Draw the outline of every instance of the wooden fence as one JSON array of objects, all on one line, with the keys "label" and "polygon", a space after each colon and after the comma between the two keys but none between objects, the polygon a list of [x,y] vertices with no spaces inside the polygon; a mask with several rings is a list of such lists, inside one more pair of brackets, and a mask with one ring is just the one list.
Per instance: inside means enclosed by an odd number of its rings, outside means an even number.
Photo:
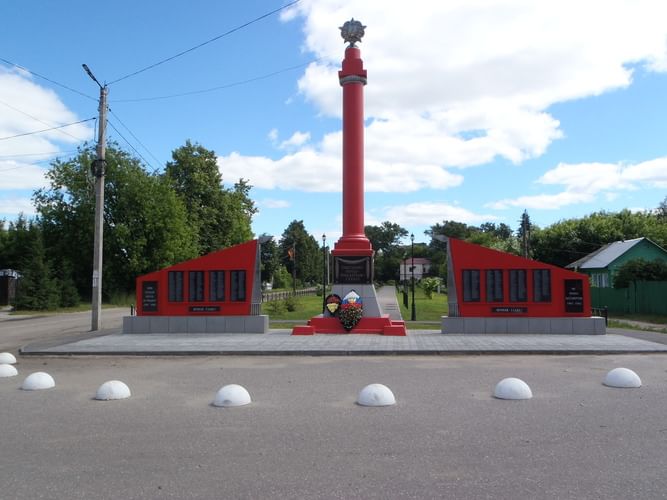
[{"label": "wooden fence", "polygon": [[667,315],[667,282],[663,281],[636,281],[630,283],[630,287],[620,289],[591,287],[591,301],[594,308],[607,307],[610,313],[631,313],[646,314]]}]

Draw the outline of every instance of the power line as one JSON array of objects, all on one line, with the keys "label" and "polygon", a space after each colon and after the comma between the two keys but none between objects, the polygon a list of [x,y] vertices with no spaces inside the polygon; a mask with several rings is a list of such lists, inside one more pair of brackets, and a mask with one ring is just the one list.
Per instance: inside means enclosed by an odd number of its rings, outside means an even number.
[{"label": "power line", "polygon": [[118,121],[129,133],[148,153],[159,165],[162,163],[138,138],[121,120],[115,112],[109,107],[109,111]]},{"label": "power line", "polygon": [[169,95],[129,99],[121,99],[113,101],[117,103],[128,102],[132,102],[153,101],[186,96],[206,93],[242,85],[269,78],[276,75],[307,66],[312,63],[321,60],[318,58],[302,64],[292,66],[259,76],[210,88]]},{"label": "power line", "polygon": [[97,101],[97,99],[84,93],[56,81],[26,68],[1,57],[0,56],[0,61],[18,68],[31,74],[37,77],[59,86],[65,89],[94,101]]},{"label": "power line", "polygon": [[82,120],[75,122],[45,129],[24,133],[11,136],[5,137],[0,138],[0,140],[5,140],[20,137],[41,133],[53,130],[55,130],[74,125],[87,122],[95,119],[94,117],[88,119]]},{"label": "power line", "polygon": [[[77,152],[77,150],[72,150],[68,151],[53,151],[37,153],[25,153],[9,155],[0,155],[0,161],[4,161],[9,160],[14,158],[34,156],[46,156],[48,157],[65,155]],[[36,163],[43,160],[36,160],[32,163]]]},{"label": "power line", "polygon": [[165,63],[177,58],[231,34],[255,23],[278,12],[286,9],[299,2],[301,0],[295,0],[277,9],[275,9],[256,18],[221,34],[183,51],[138,70],[110,82],[108,85],[111,85],[141,73]]},{"label": "power line", "polygon": [[[19,109],[1,100],[0,99],[0,104],[2,104],[9,108],[26,116],[32,119],[45,125],[52,126],[52,123],[48,123]],[[77,140],[77,141],[81,141],[86,140],[75,136],[63,130],[58,130],[62,133]]]},{"label": "power line", "polygon": [[152,166],[145,158],[120,132],[113,124],[111,121],[107,121],[107,122],[114,130],[130,147],[144,162],[144,163],[152,168],[154,172],[158,170]]}]

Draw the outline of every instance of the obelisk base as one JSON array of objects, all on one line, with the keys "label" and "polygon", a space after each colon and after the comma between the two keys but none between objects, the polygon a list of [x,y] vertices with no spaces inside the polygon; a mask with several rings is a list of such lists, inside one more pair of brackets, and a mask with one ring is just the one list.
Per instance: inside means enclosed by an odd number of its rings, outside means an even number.
[{"label": "obelisk base", "polygon": [[383,314],[373,284],[334,284],[332,293],[343,297],[353,290],[359,295],[363,304],[363,317],[355,327],[348,331],[344,329],[338,317],[332,316],[328,313],[311,318],[306,325],[293,327],[292,335],[337,334],[374,334],[398,336],[406,336],[407,333],[404,320],[391,320],[388,314]]}]

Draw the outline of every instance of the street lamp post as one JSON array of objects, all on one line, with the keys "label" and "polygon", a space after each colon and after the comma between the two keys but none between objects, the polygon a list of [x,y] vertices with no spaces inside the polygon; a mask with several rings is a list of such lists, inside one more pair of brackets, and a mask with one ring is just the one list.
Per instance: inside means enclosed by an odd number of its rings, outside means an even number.
[{"label": "street lamp post", "polygon": [[324,317],[326,310],[326,299],[327,277],[327,270],[326,247],[326,236],[324,233],[322,236],[323,247],[322,245],[323,262],[322,293],[323,300],[322,307],[322,313]]},{"label": "street lamp post", "polygon": [[410,239],[411,237],[411,275],[412,297],[411,321],[416,321],[415,297],[415,288],[414,265],[414,234],[411,234]]}]

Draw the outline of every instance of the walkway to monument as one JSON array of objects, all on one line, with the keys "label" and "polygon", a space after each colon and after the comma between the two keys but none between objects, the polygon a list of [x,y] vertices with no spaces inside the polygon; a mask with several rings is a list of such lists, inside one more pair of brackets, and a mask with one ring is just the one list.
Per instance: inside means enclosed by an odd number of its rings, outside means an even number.
[{"label": "walkway to monument", "polygon": [[397,299],[395,288],[392,286],[384,286],[377,289],[376,293],[381,308],[385,314],[389,314],[390,319],[395,320],[403,320]]}]

